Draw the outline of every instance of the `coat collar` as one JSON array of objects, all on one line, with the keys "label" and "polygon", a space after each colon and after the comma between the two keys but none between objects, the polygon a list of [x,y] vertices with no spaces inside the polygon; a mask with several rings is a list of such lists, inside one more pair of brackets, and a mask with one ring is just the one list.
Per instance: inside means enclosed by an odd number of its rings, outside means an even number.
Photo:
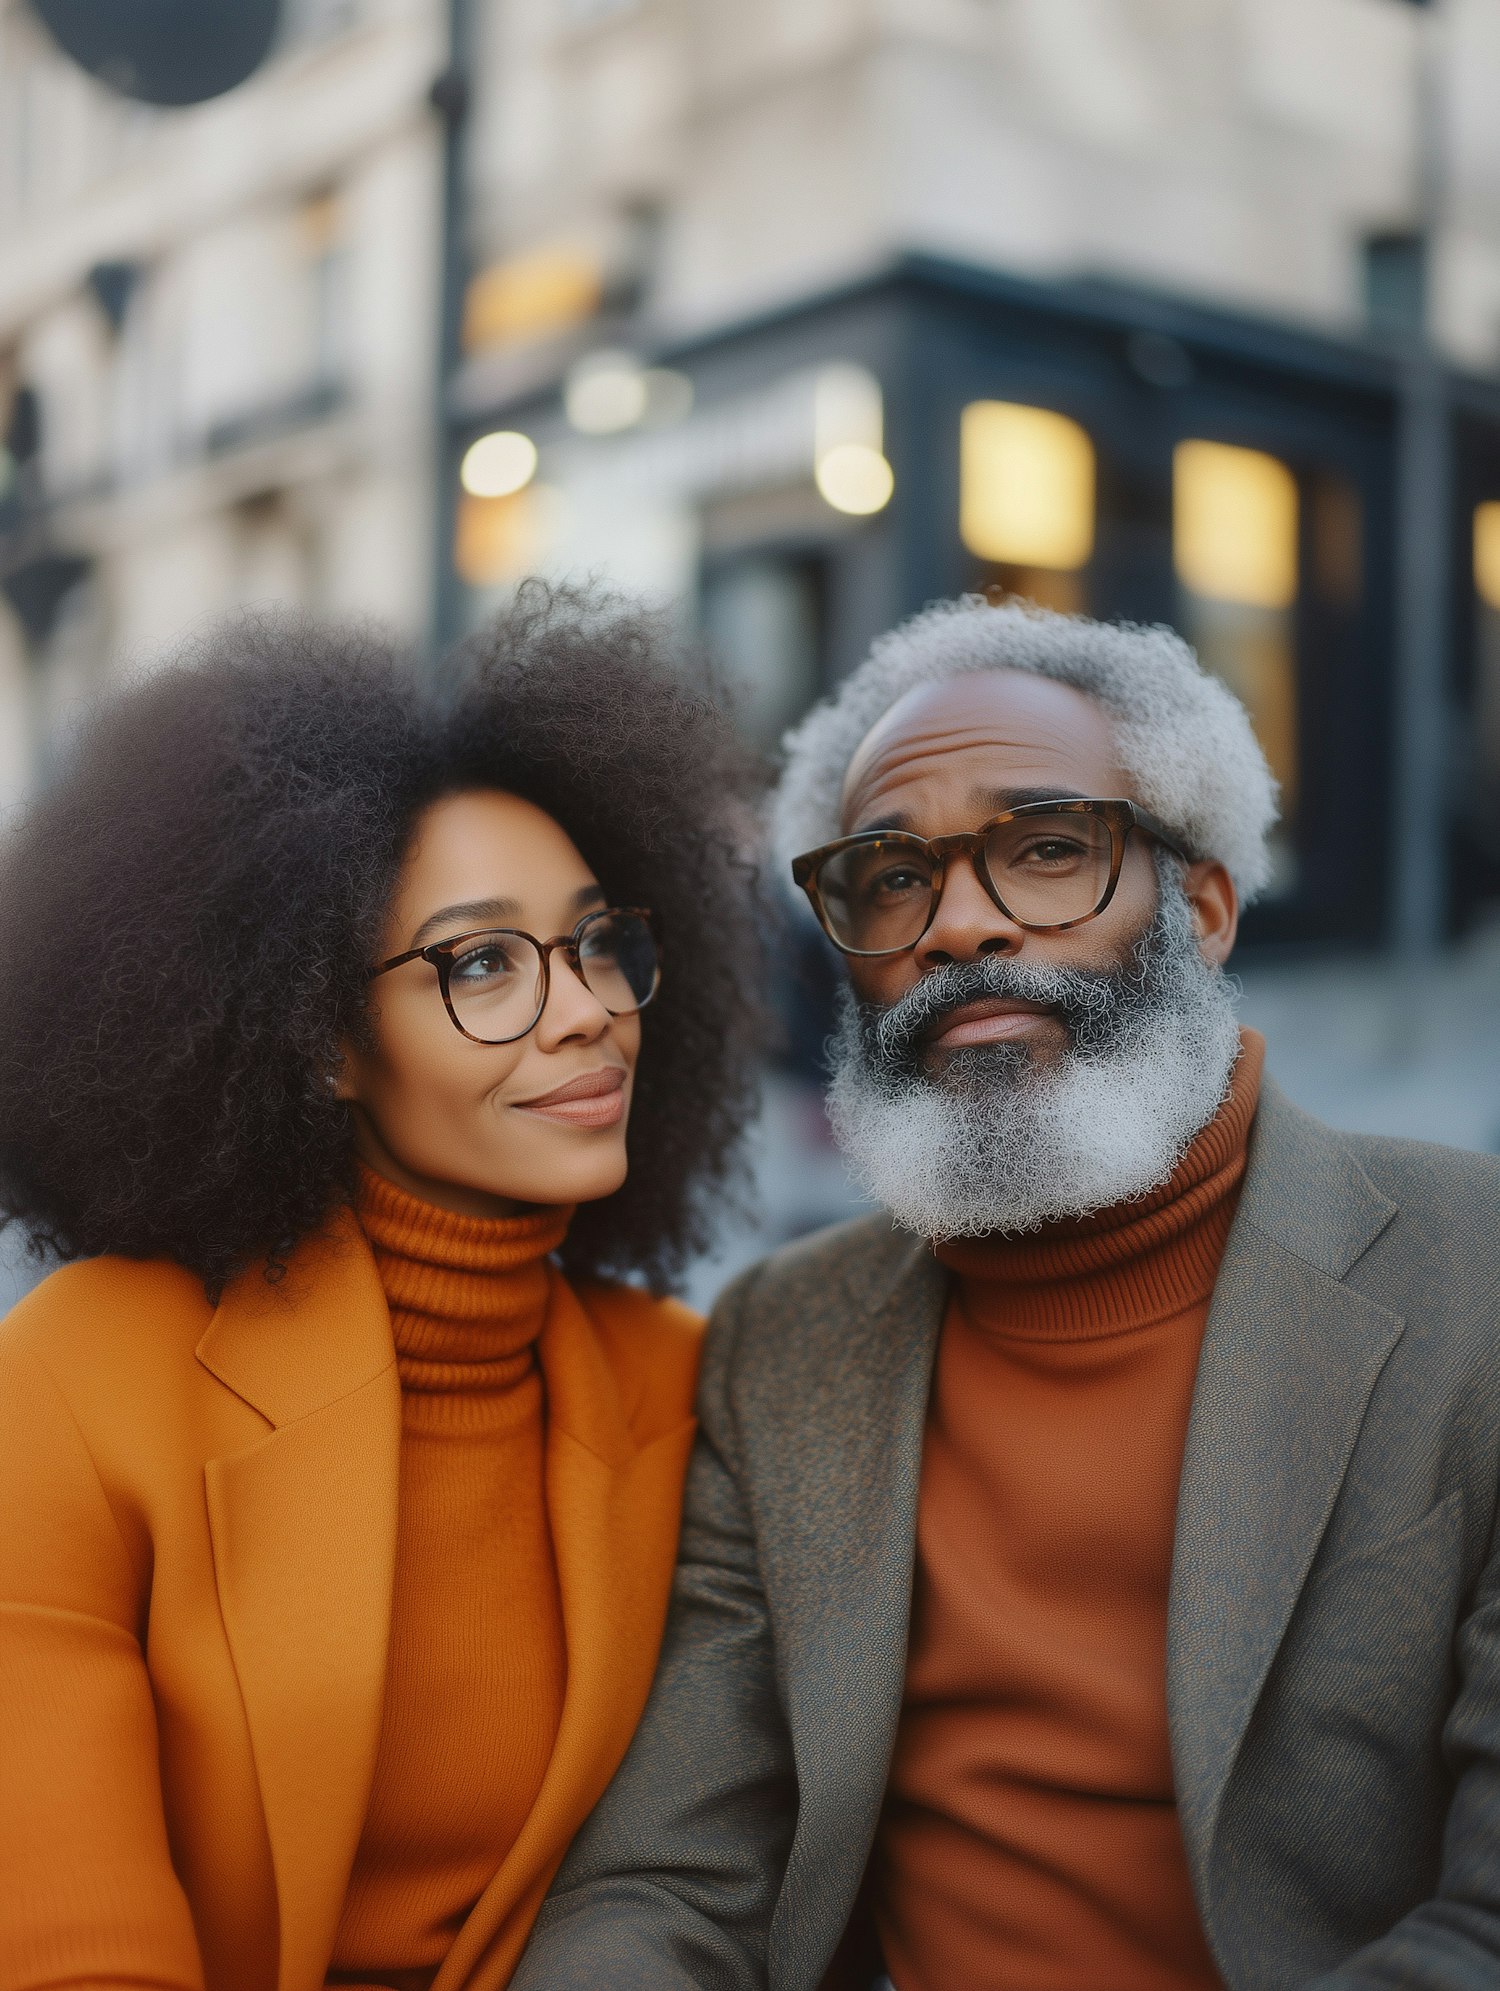
[{"label": "coat collar", "polygon": [[584,1302],[560,1276],[555,1281],[538,1350],[549,1404],[544,1479],[560,1588],[567,1661],[565,1697],[553,1752],[532,1810],[492,1882],[466,1920],[434,1982],[433,1991],[493,1991],[507,1983],[560,1859],[614,1774],[643,1708],[655,1668],[675,1557],[683,1485],[695,1424],[690,1418],[640,1447],[630,1434],[613,1376]]},{"label": "coat collar", "polygon": [[[277,1286],[254,1269],[228,1287],[196,1350],[201,1364],[267,1421],[259,1442],[205,1468],[218,1596],[249,1724],[276,1881],[281,1940],[278,1991],[321,1991],[366,1813],[380,1732],[396,1548],[401,1402],[388,1309],[369,1247],[352,1213],[341,1213],[322,1238],[299,1247]],[[647,1693],[665,1611],[691,1421],[637,1446],[602,1342],[573,1289],[555,1272],[539,1347],[547,1397],[546,1490],[563,1607],[568,1679],[557,1745],[528,1821],[445,1962],[439,1984],[503,1983],[562,1853],[613,1773]]]},{"label": "coat collar", "polygon": [[279,1991],[311,1991],[322,1984],[368,1802],[380,1729],[395,1555],[401,1397],[388,1311],[370,1252],[352,1212],[344,1211],[323,1236],[300,1246],[277,1285],[253,1267],[228,1287],[197,1348],[198,1361],[267,1420],[268,1434],[244,1451],[208,1462],[205,1477],[219,1601],[245,1707],[272,1856],[280,1929]]},{"label": "coat collar", "polygon": [[[797,1828],[771,1940],[789,1913],[811,1921],[813,1902],[826,1902],[832,1926],[840,1925],[854,1899],[880,1813],[902,1710],[925,1419],[948,1278],[927,1243],[873,1219],[854,1227],[841,1271],[844,1289],[822,1302],[837,1324],[839,1359],[797,1370],[792,1388],[782,1370],[743,1377],[772,1476],[756,1486],[761,1558],[770,1612],[778,1633],[800,1797]],[[864,1834],[848,1830],[851,1816],[866,1821]]]},{"label": "coat collar", "polygon": [[1398,1211],[1361,1170],[1347,1143],[1266,1085],[1257,1117],[1242,1196],[1216,1284],[1197,1375],[1180,1487],[1168,1627],[1168,1706],[1180,1816],[1199,1899],[1206,1903],[1211,1838],[1237,1750],[1330,1518],[1376,1381],[1403,1329],[1403,1319],[1342,1282]]}]

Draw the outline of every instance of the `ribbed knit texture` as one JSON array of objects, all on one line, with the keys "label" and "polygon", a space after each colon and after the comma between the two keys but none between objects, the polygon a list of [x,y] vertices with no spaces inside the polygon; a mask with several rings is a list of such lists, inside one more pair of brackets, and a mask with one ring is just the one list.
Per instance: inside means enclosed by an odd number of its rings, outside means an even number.
[{"label": "ribbed knit texture", "polygon": [[384,1713],[372,1795],[331,1963],[332,1978],[394,1983],[413,1991],[429,1982],[479,1895],[501,1863],[535,1801],[556,1737],[566,1675],[561,1609],[545,1499],[543,1386],[536,1349],[555,1272],[546,1259],[563,1241],[571,1210],[554,1208],[507,1221],[462,1217],[428,1206],[366,1170],[358,1209],[389,1301],[403,1394],[397,1553]]},{"label": "ribbed knit texture", "polygon": [[1023,1238],[962,1241],[937,1247],[954,1276],[930,1404],[919,1501],[916,1584],[904,1706],[873,1873],[876,1915],[892,1976],[902,1991],[1204,1991],[1218,1982],[1194,1906],[1174,1799],[1165,1699],[1166,1620],[1177,1494],[1198,1353],[1242,1179],[1265,1053],[1262,1039],[1246,1031],[1228,1099],[1159,1192],[1084,1220],[1058,1223]]}]

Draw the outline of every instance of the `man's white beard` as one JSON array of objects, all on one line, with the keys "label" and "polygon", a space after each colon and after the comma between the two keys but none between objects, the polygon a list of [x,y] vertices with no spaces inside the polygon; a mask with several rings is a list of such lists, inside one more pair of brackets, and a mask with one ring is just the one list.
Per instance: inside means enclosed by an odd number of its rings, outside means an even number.
[{"label": "man's white beard", "polygon": [[[1053,1219],[1078,1218],[1147,1193],[1166,1181],[1185,1150],[1223,1103],[1240,1046],[1230,984],[1198,951],[1189,907],[1168,867],[1161,865],[1158,913],[1123,970],[1103,973],[1039,967],[993,958],[937,970],[888,1011],[863,1007],[845,990],[832,1045],[829,1108],[833,1132],[856,1185],[890,1210],[898,1225],[930,1238],[1025,1232]],[[930,1074],[920,1063],[921,1036],[939,1016],[983,995],[1001,995],[1056,1006],[1069,1030],[1069,1046],[1055,1064],[1040,1065],[1018,1044],[976,1047],[951,1054]]]}]

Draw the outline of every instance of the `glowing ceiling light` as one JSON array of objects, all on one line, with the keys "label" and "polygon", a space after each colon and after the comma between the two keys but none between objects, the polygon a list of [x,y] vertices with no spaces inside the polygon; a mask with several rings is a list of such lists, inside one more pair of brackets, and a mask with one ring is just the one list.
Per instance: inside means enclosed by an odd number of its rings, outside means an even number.
[{"label": "glowing ceiling light", "polygon": [[815,463],[841,445],[858,444],[883,454],[883,393],[879,380],[868,368],[849,362],[837,362],[821,367],[815,376],[813,414]]},{"label": "glowing ceiling light", "polygon": [[618,433],[636,425],[647,412],[651,391],[646,371],[636,356],[624,351],[607,349],[594,352],[577,362],[569,372],[564,389],[564,408],[570,424],[581,433],[595,435]]},{"label": "glowing ceiling light", "polygon": [[693,409],[694,387],[692,379],[684,373],[669,368],[649,368],[643,374],[644,404],[641,419],[644,425],[651,427],[666,427],[686,419]]},{"label": "glowing ceiling light", "polygon": [[984,560],[1067,571],[1085,566],[1093,552],[1095,511],[1095,454],[1088,432],[1071,419],[1048,409],[997,401],[981,401],[963,408],[960,426],[960,533],[966,547]]},{"label": "glowing ceiling light", "polygon": [[891,465],[879,450],[862,443],[845,443],[833,447],[817,459],[814,472],[817,488],[826,502],[836,510],[854,516],[869,516],[882,510],[894,492],[894,475]]},{"label": "glowing ceiling light", "polygon": [[1179,443],[1174,453],[1173,552],[1178,579],[1192,592],[1211,599],[1273,609],[1287,609],[1296,600],[1299,580],[1298,535],[1299,497],[1295,478],[1285,463],[1264,452],[1196,439]]},{"label": "glowing ceiling light", "polygon": [[1473,568],[1476,591],[1488,607],[1500,612],[1500,501],[1491,500],[1480,504],[1475,510],[1473,520]]},{"label": "glowing ceiling light", "polygon": [[524,488],[535,474],[538,462],[537,447],[527,435],[515,431],[496,431],[479,438],[466,451],[460,466],[460,481],[465,491],[477,498],[498,498],[508,496]]}]

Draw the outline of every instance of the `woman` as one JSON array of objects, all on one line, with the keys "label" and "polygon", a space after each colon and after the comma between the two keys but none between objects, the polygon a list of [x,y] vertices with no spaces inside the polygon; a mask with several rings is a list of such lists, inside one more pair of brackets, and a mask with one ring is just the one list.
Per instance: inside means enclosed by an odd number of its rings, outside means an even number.
[{"label": "woman", "polygon": [[484,1991],[505,1984],[558,1859],[622,1756],[648,1690],[665,1609],[688,1445],[699,1324],[684,1308],[604,1275],[635,1272],[657,1286],[702,1242],[707,1197],[724,1183],[751,1089],[756,931],[735,843],[748,778],[722,718],[666,664],[652,623],[616,606],[531,588],[436,700],[369,636],[247,621],[101,715],[0,860],[0,1202],[41,1244],[69,1260],[0,1325],[0,1986],[309,1991],[328,1983]]}]

